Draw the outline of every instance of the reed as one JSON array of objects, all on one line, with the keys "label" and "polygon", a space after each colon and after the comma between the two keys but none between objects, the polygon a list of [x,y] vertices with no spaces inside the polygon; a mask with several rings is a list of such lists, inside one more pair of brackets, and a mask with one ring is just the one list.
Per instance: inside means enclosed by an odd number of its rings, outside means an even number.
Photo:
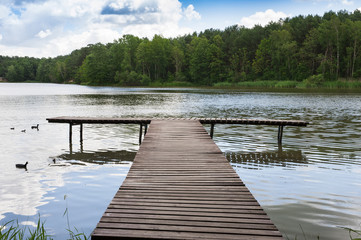
[{"label": "reed", "polygon": [[[53,238],[51,235],[47,234],[44,221],[41,221],[40,214],[35,229],[28,226],[21,226],[16,219],[5,223],[2,226],[0,222],[0,240],[52,240]],[[67,200],[67,195],[64,195],[64,199],[66,202],[66,208],[62,217],[66,217],[67,221],[67,230],[69,234],[68,240],[87,240],[91,238],[87,236],[86,237],[85,233],[81,232],[75,227],[73,227],[73,231],[70,226],[69,214]]]},{"label": "reed", "polygon": [[[34,229],[30,227],[26,226],[21,226],[17,220],[13,220],[6,223],[0,226],[0,240],[50,240],[54,239],[52,235],[47,234],[45,227],[45,222],[41,221],[40,217],[39,217],[36,228]],[[86,240],[91,239],[83,233],[78,231],[78,229],[74,227],[74,230],[72,230],[68,227],[69,238],[67,239],[74,240]]]},{"label": "reed", "polygon": [[19,225],[18,221],[10,221],[0,226],[0,240],[43,240],[52,239],[50,235],[47,235],[46,230],[44,226],[44,222],[41,222],[40,217],[37,223],[37,228],[33,229],[29,227],[23,227]]},{"label": "reed", "polygon": [[349,234],[350,240],[361,240],[361,230],[357,230],[345,227],[342,228],[346,230],[350,233]]}]

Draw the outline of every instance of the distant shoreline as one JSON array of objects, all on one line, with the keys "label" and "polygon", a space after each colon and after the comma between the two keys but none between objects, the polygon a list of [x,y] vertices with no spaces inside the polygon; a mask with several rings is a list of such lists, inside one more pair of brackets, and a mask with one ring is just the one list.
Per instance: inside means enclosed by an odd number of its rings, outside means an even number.
[{"label": "distant shoreline", "polygon": [[74,85],[94,87],[105,87],[128,88],[175,88],[173,89],[182,88],[191,89],[196,88],[200,89],[219,90],[249,91],[262,92],[298,92],[305,93],[303,92],[318,93],[326,92],[331,93],[361,93],[361,81],[341,81],[325,82],[317,86],[307,85],[303,82],[291,81],[268,81],[242,82],[237,83],[233,83],[225,82],[217,83],[212,86],[193,85],[185,81],[183,85],[182,82],[178,82],[175,85],[174,82],[155,83],[148,86],[133,86],[111,85],[91,85],[72,83],[46,83],[34,81],[16,82],[0,81],[0,83],[19,84],[23,83],[32,84],[49,84],[70,85]]}]

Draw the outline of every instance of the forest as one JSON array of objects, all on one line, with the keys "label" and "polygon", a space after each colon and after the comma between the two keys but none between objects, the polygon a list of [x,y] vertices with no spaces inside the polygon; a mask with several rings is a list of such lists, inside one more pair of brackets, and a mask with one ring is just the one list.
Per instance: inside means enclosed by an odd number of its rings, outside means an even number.
[{"label": "forest", "polygon": [[322,16],[315,15],[299,16],[283,19],[278,22],[272,22],[263,27],[258,25],[251,28],[235,25],[222,30],[214,29],[208,29],[201,32],[172,38],[166,38],[156,35],[151,39],[127,35],[108,44],[97,43],[75,50],[68,55],[51,58],[12,57],[0,56],[0,76],[4,80],[10,82],[32,81],[46,83],[73,83],[86,85],[133,86],[240,86],[244,83],[254,82],[264,83],[277,81],[278,85],[293,87],[300,83],[306,86],[320,86],[325,82],[354,82],[360,85],[361,73],[361,12],[357,10],[353,12],[344,11],[334,12],[327,12]]}]

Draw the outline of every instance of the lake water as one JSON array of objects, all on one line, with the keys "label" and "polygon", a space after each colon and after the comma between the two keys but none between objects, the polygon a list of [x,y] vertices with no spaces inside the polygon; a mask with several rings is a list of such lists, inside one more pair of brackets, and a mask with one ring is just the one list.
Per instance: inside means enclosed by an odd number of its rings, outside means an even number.
[{"label": "lake water", "polygon": [[[69,226],[89,235],[94,228],[128,172],[138,148],[139,125],[84,125],[84,146],[79,145],[79,127],[73,127],[73,144],[70,149],[68,138],[68,124],[47,123],[46,118],[61,116],[121,117],[202,117],[284,119],[304,120],[311,122],[308,127],[285,127],[282,150],[277,147],[277,127],[271,126],[233,125],[215,125],[214,140],[230,161],[236,171],[286,238],[293,239],[350,239],[349,234],[343,227],[361,230],[361,94],[261,92],[195,89],[162,89],[91,87],[71,85],[39,84],[22,84],[0,83],[0,147],[0,225],[16,218],[21,225],[34,226],[39,218],[45,221],[46,231],[56,239],[64,239],[69,235],[66,230]],[[29,161],[28,170],[14,168],[16,163],[24,163]],[[39,130],[30,128],[39,123]]]}]

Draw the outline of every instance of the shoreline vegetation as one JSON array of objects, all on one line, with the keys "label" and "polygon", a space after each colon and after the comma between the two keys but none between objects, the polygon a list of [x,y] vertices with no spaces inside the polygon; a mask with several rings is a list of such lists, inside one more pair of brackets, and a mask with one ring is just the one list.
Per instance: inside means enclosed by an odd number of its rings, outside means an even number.
[{"label": "shoreline vegetation", "polygon": [[[19,222],[14,220],[6,223],[4,225],[0,225],[0,240],[54,240],[53,236],[48,234],[45,226],[45,222],[41,222],[40,216],[37,223],[37,226],[33,228],[28,226],[23,226],[18,223]],[[86,240],[90,239],[90,235],[88,238],[84,233],[78,231],[74,226],[74,231],[70,229],[67,229],[69,235],[66,239],[73,240]]]},{"label": "shoreline vegetation", "polygon": [[235,25],[222,30],[212,29],[173,38],[166,38],[156,35],[151,39],[127,35],[108,44],[97,43],[75,50],[68,55],[49,58],[17,57],[0,56],[0,82],[71,83],[94,86],[157,87],[191,87],[292,89],[361,89],[361,10],[345,11],[336,12],[330,11],[321,16],[315,15],[299,16],[283,19],[277,22],[272,22],[265,26],[256,25],[252,28]]},{"label": "shoreline vegetation", "polygon": [[[321,84],[315,84],[304,81],[301,82],[288,80],[282,81],[269,80],[271,81],[250,81],[234,83],[230,82],[222,82],[216,83],[211,86],[200,85],[196,85],[188,82],[154,82],[148,85],[144,86],[140,85],[136,86],[126,86],[117,84],[107,85],[100,85],[78,84],[77,85],[89,86],[108,87],[118,87],[145,88],[188,88],[211,89],[237,90],[256,91],[270,91],[281,92],[285,91],[308,92],[336,92],[340,93],[345,92],[345,93],[350,92],[361,93],[361,81],[347,81],[343,80],[331,81],[324,82]],[[43,83],[36,81],[25,81],[23,82],[15,82],[18,83]],[[5,81],[0,81],[0,83],[12,83]],[[75,83],[59,83],[62,84],[77,84]]]}]

